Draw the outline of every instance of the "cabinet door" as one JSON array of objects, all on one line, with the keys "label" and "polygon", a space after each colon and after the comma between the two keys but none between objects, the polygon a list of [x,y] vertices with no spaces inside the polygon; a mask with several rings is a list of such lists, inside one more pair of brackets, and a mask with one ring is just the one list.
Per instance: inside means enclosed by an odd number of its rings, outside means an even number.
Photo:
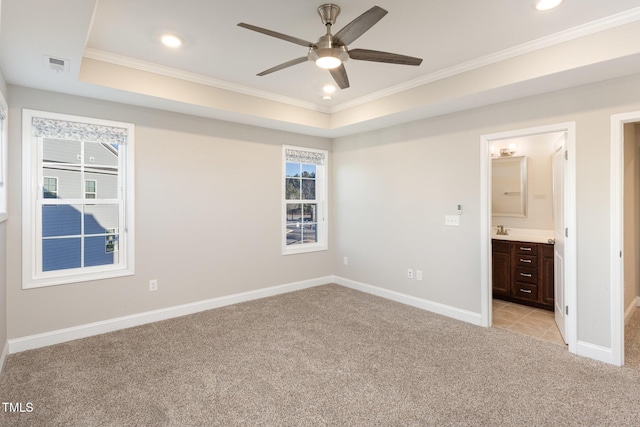
[{"label": "cabinet door", "polygon": [[553,306],[554,302],[554,253],[552,245],[543,245],[542,274],[542,303]]},{"label": "cabinet door", "polygon": [[508,253],[498,252],[494,250],[492,259],[493,279],[492,289],[494,294],[497,295],[509,296],[510,292],[511,272],[511,255]]}]

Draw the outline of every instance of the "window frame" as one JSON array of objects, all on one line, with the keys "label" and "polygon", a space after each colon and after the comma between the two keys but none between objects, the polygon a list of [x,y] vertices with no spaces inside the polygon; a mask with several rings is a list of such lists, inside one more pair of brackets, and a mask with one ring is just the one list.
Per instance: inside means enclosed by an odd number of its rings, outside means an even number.
[{"label": "window frame", "polygon": [[8,163],[7,159],[8,153],[8,105],[1,91],[0,94],[0,223],[6,221],[8,217],[7,204],[7,177],[8,173],[7,171]]},{"label": "window frame", "polygon": [[[328,230],[329,226],[328,213],[328,177],[329,155],[327,150],[316,149],[298,146],[284,145],[282,146],[281,201],[282,208],[281,223],[282,255],[289,255],[322,251],[328,250]],[[291,245],[287,245],[287,204],[291,204],[292,200],[287,200],[286,195],[286,189],[287,175],[286,171],[287,159],[287,150],[294,150],[320,154],[324,156],[324,164],[320,165],[316,165],[316,173],[315,186],[316,194],[315,203],[317,203],[317,242]],[[305,203],[301,198],[300,203]]]},{"label": "window frame", "polygon": [[[23,225],[22,288],[27,289],[134,275],[134,236],[135,232],[134,223],[134,124],[128,123],[28,109],[23,109],[23,127],[22,131],[23,145]],[[43,193],[43,137],[34,136],[33,118],[48,119],[78,123],[84,125],[126,129],[126,144],[121,144],[119,148],[118,161],[119,184],[117,202],[119,209],[119,227],[118,262],[113,264],[47,271],[43,271],[42,262],[42,244],[43,240],[41,215],[37,212],[45,200]],[[95,199],[89,199],[92,203],[81,202],[85,205],[92,205]],[[86,139],[85,143],[94,143]]]}]

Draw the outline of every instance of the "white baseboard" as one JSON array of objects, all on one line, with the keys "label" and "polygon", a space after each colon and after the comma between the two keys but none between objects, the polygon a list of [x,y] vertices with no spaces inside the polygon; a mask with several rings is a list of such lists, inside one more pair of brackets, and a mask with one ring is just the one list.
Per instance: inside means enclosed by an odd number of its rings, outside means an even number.
[{"label": "white baseboard", "polygon": [[473,324],[481,327],[481,314],[472,312],[447,305],[416,297],[390,290],[358,282],[352,280],[339,277],[334,277],[333,282],[346,287],[357,290],[401,303],[428,311]]},{"label": "white baseboard", "polygon": [[613,356],[613,352],[611,348],[602,347],[597,345],[581,341],[577,341],[576,352],[577,355],[589,358],[603,362],[608,364],[617,365],[614,360]]},{"label": "white baseboard", "polygon": [[[258,299],[277,295],[331,283],[333,279],[332,275],[326,277],[308,280],[245,292],[182,305],[136,314],[78,326],[9,340],[8,347],[10,354],[32,349],[43,347],[123,329],[200,312],[225,306]],[[1,357],[3,363],[5,353]]]},{"label": "white baseboard", "polygon": [[0,376],[4,372],[4,368],[6,360],[7,355],[8,357],[9,351],[9,345],[8,340],[5,344],[1,354],[0,355]]}]

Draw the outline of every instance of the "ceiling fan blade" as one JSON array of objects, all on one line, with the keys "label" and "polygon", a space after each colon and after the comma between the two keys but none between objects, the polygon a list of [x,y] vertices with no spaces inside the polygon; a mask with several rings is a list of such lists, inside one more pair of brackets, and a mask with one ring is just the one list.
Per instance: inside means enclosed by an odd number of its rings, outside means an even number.
[{"label": "ceiling fan blade", "polygon": [[422,59],[398,54],[379,51],[364,49],[354,49],[348,51],[350,59],[359,60],[370,61],[397,64],[418,66],[422,63]]},{"label": "ceiling fan blade", "polygon": [[340,66],[329,70],[330,73],[334,80],[342,90],[350,87],[348,77],[343,63]]},{"label": "ceiling fan blade", "polygon": [[261,72],[261,73],[257,74],[257,76],[263,76],[295,65],[308,61],[308,59],[305,55],[305,57],[302,57],[291,60],[271,68]]},{"label": "ceiling fan blade", "polygon": [[314,43],[298,38],[263,28],[241,22],[236,25],[254,31],[264,34],[306,47],[311,47],[315,45]]},{"label": "ceiling fan blade", "polygon": [[335,44],[345,46],[349,45],[367,31],[388,13],[386,10],[378,6],[373,7],[356,18],[348,24],[332,37]]}]

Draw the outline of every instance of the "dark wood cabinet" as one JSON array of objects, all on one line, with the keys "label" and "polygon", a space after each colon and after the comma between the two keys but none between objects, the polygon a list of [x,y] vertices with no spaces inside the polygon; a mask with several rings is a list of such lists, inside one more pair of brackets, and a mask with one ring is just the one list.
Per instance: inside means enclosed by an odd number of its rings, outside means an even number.
[{"label": "dark wood cabinet", "polygon": [[510,246],[508,242],[503,242],[495,240],[493,242],[492,270],[493,272],[493,291],[494,295],[509,296],[510,292],[511,272],[511,259]]},{"label": "dark wood cabinet", "polygon": [[547,244],[498,240],[492,239],[493,295],[497,298],[546,309],[553,310],[554,286],[554,269],[553,244]]}]

